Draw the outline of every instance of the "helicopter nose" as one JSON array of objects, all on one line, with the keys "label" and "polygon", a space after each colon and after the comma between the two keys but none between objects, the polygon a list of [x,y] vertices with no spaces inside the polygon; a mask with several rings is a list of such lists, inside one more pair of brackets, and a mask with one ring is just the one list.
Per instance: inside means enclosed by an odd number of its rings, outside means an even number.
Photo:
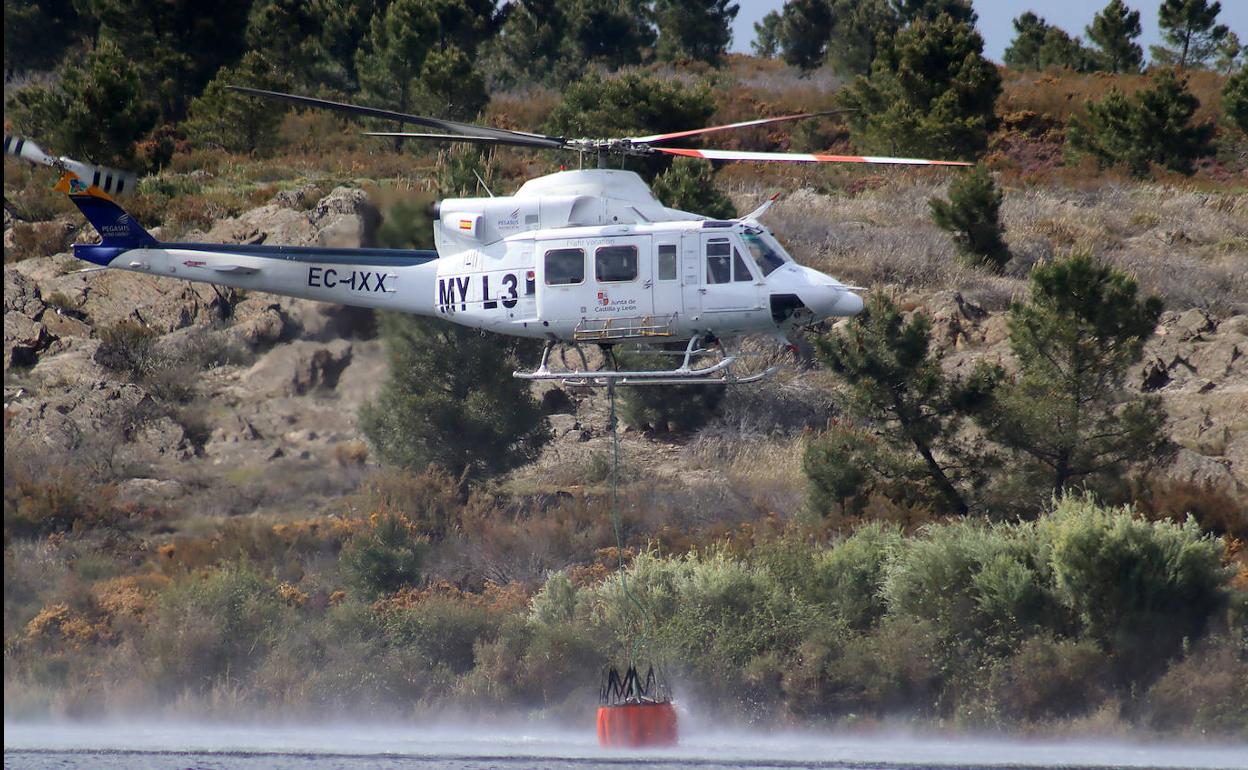
[{"label": "helicopter nose", "polygon": [[846,289],[838,289],[839,293],[834,315],[843,316],[852,316],[857,314],[863,310],[864,306],[864,301],[862,297]]},{"label": "helicopter nose", "polygon": [[819,318],[850,316],[855,315],[863,309],[864,305],[862,298],[841,286],[829,284],[824,284],[811,287],[800,295],[803,301],[812,312]]},{"label": "helicopter nose", "polygon": [[810,282],[805,291],[799,293],[804,304],[819,318],[851,316],[860,312],[864,306],[863,299],[829,276],[808,268],[807,280]]}]

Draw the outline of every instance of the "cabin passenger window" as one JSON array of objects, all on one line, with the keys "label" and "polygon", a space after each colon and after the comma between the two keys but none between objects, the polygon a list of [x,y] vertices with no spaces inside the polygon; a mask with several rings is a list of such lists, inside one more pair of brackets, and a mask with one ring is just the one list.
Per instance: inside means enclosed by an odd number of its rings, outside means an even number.
[{"label": "cabin passenger window", "polygon": [[583,283],[585,276],[585,252],[581,249],[553,249],[545,253],[545,285],[566,285]]},{"label": "cabin passenger window", "polygon": [[707,284],[731,283],[731,254],[732,250],[727,239],[714,239],[706,242],[707,272]]},{"label": "cabin passenger window", "polygon": [[733,258],[733,280],[737,282],[752,281],[753,277],[750,273],[738,249],[734,247],[732,250]]},{"label": "cabin passenger window", "polygon": [[661,244],[658,248],[658,280],[675,280],[677,277],[677,247],[673,244]]},{"label": "cabin passenger window", "polygon": [[600,282],[615,282],[634,281],[638,275],[638,258],[636,246],[607,246],[598,248],[595,253],[596,278]]}]

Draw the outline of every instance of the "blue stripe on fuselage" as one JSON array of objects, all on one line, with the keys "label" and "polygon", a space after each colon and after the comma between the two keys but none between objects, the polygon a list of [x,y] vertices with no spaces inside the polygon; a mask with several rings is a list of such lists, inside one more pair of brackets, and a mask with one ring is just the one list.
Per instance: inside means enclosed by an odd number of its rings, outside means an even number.
[{"label": "blue stripe on fuselage", "polygon": [[[157,243],[139,248],[211,252],[219,254],[237,254],[304,263],[319,263],[383,267],[388,266],[410,266],[424,264],[438,258],[437,252],[433,250],[416,250],[375,248],[341,249],[322,247],[306,247],[274,245],[182,243]],[[99,265],[107,266],[116,258],[132,248],[92,244],[74,244],[74,257]]]},{"label": "blue stripe on fuselage", "polygon": [[274,245],[181,243],[171,242],[158,244],[152,248],[211,252],[257,256],[280,259],[296,262],[321,262],[335,264],[374,266],[409,266],[423,264],[439,258],[436,250],[419,250],[372,248],[347,248],[309,247]]}]

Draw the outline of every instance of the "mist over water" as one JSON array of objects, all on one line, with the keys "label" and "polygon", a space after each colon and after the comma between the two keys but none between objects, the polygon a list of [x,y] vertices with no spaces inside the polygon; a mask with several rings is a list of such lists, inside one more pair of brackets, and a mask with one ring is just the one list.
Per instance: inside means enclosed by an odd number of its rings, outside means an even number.
[{"label": "mist over water", "polygon": [[826,767],[878,768],[955,767],[1074,768],[1248,768],[1248,745],[1191,745],[1105,741],[1035,741],[937,737],[896,732],[840,733],[797,731],[726,730],[684,723],[680,747],[658,751],[610,751],[599,748],[589,719],[582,729],[540,724],[355,725],[343,723],[323,724],[227,725],[145,720],[88,723],[66,722],[6,722],[4,726],[5,768],[215,768],[231,770],[305,768],[503,768],[520,767],[544,770],[573,767],[614,766],[733,768]]}]

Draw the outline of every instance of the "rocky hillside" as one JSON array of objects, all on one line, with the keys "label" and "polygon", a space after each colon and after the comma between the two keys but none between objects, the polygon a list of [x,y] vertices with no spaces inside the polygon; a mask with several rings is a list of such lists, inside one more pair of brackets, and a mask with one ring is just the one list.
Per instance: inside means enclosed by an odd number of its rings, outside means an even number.
[{"label": "rocky hillside", "polygon": [[[64,253],[6,264],[4,280],[5,461],[80,466],[117,480],[124,496],[211,517],[262,512],[308,515],[354,489],[370,461],[355,421],[360,404],[373,395],[386,370],[370,314],[339,306],[237,292],[118,271],[83,271],[85,265]],[[1235,312],[1246,300],[1232,297],[1227,312],[1170,304],[1131,386],[1161,395],[1171,416],[1171,436],[1181,448],[1167,473],[1174,478],[1248,494],[1248,316]],[[185,240],[354,246],[369,240],[381,217],[361,189],[339,187],[312,205],[303,189],[279,193],[271,202]],[[989,282],[941,287],[902,278],[877,289],[897,293],[909,308],[922,308],[934,317],[938,340],[951,367],[967,367],[982,356],[1008,361],[1001,284]],[[602,397],[580,395],[551,419],[558,438],[534,466],[517,472],[512,482],[526,488],[577,485],[591,455],[606,448]],[[694,442],[665,443],[633,432],[625,435],[626,456],[687,491],[730,473],[753,445],[740,443],[707,459],[709,434]],[[740,430],[762,439],[768,425],[747,425],[752,408],[787,400],[786,411],[806,409],[811,425],[827,418],[827,374],[790,370],[729,404],[733,412],[711,431]],[[153,331],[150,351],[139,376],[100,363],[101,336],[129,320]],[[794,510],[804,496],[793,438],[771,440],[790,462],[776,469],[762,504],[773,510]],[[776,223],[791,222],[813,202],[835,213],[838,199],[805,191],[775,209]],[[846,261],[834,242],[804,243],[798,232],[798,258],[815,264]],[[856,216],[854,241],[897,240],[896,224]]]}]

